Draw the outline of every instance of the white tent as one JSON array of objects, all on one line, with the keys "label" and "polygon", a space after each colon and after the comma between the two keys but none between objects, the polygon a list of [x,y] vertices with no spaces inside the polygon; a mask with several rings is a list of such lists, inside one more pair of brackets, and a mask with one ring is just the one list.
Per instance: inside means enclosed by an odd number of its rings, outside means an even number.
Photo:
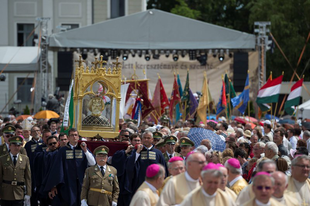
[{"label": "white tent", "polygon": [[39,68],[37,63],[39,59],[40,55],[40,49],[37,48],[39,47],[0,47],[0,67],[1,71],[5,66],[5,68],[4,72],[24,72],[35,71]]},{"label": "white tent", "polygon": [[158,10],[153,9],[110,20],[88,26],[51,35],[49,41],[49,47],[56,47],[79,48],[101,48],[124,49],[211,49],[219,49],[242,50],[251,51],[255,50],[255,35],[242,32],[199,21]]},{"label": "white tent", "polygon": [[298,117],[303,117],[303,119],[306,118],[308,118],[309,120],[310,116],[310,100],[307,101],[302,104],[298,106]]}]

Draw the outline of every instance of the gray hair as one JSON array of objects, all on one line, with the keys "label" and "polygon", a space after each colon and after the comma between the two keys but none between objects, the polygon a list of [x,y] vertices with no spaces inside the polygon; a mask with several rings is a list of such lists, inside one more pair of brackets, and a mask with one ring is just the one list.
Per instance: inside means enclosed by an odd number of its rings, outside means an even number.
[{"label": "gray hair", "polygon": [[278,153],[278,145],[277,147],[276,143],[272,142],[267,142],[266,144],[267,148],[273,152],[273,153],[277,155]]},{"label": "gray hair", "polygon": [[291,163],[292,166],[295,166],[297,164],[299,160],[305,159],[309,161],[310,161],[310,157],[306,155],[302,155],[300,156],[299,156],[293,159]]},{"label": "gray hair", "polygon": [[262,142],[258,142],[254,145],[259,145],[260,148],[265,148],[265,146],[266,144]]},{"label": "gray hair", "polygon": [[275,161],[270,159],[267,159],[260,161],[257,166],[257,172],[259,172],[263,171],[263,166],[266,164],[270,164],[274,165],[275,168],[277,168]]},{"label": "gray hair", "polygon": [[236,168],[232,166],[227,162],[229,161],[226,161],[224,165],[232,174],[240,174],[241,176],[242,172],[242,168],[240,167],[241,168]]},{"label": "gray hair", "polygon": [[142,139],[146,134],[150,134],[153,139],[153,133],[149,131],[145,131],[142,136]]},{"label": "gray hair", "polygon": [[206,152],[208,152],[208,148],[204,145],[199,145],[194,151],[200,152],[205,155]]},{"label": "gray hair", "polygon": [[264,177],[266,179],[270,179],[273,187],[274,183],[275,185],[275,181],[273,177],[266,175],[258,175],[260,176],[255,176],[252,181],[254,186],[255,184],[256,186],[256,182],[260,177]]},{"label": "gray hair", "polygon": [[306,130],[305,130],[303,134],[305,136],[310,137],[310,131]]},{"label": "gray hair", "polygon": [[205,175],[212,176],[210,177],[222,178],[223,174],[220,170],[204,170],[201,172],[201,176],[203,179]]},{"label": "gray hair", "polygon": [[239,128],[238,127],[236,133],[240,133],[242,136],[244,132],[243,129]]}]

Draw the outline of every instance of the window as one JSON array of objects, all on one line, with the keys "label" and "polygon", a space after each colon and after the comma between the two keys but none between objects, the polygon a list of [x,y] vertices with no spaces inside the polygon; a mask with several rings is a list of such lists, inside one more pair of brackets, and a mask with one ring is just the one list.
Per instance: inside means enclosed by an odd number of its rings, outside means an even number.
[{"label": "window", "polygon": [[19,87],[18,91],[17,92],[17,99],[22,101],[23,104],[30,103],[31,103],[31,93],[30,89],[31,89],[33,84],[34,78],[27,78],[23,84],[21,85],[25,78],[17,78],[17,88]]},{"label": "window", "polygon": [[17,24],[17,46],[33,46],[35,45],[33,39],[34,41],[34,32],[33,32],[35,25],[33,24]]},{"label": "window", "polygon": [[125,14],[125,0],[113,0],[109,1],[111,2],[111,18],[116,18],[122,16],[126,15]]},{"label": "window", "polygon": [[66,30],[69,30],[79,28],[79,24],[61,24],[61,27],[66,28]]}]

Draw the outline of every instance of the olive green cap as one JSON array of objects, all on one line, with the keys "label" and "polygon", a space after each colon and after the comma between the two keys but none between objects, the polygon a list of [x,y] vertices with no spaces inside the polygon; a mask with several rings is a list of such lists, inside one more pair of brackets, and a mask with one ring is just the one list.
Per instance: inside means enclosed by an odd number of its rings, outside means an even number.
[{"label": "olive green cap", "polygon": [[23,138],[19,136],[14,136],[10,138],[9,137],[9,141],[8,139],[9,143],[18,145],[22,145],[23,143]]},{"label": "olive green cap", "polygon": [[6,126],[2,129],[2,131],[3,133],[8,134],[14,134],[16,130],[16,128],[12,125],[8,125]]},{"label": "olive green cap", "polygon": [[93,152],[95,156],[99,154],[104,154],[108,155],[109,149],[107,146],[103,145],[98,147],[93,151],[95,152]]},{"label": "olive green cap", "polygon": [[184,137],[180,139],[180,144],[181,148],[183,146],[194,146],[194,142],[192,142],[188,137]]},{"label": "olive green cap", "polygon": [[171,135],[165,138],[165,144],[172,143],[170,144],[175,144],[177,141],[177,137],[173,135]]},{"label": "olive green cap", "polygon": [[153,138],[158,139],[162,139],[162,135],[163,136],[161,132],[154,132],[153,134]]}]

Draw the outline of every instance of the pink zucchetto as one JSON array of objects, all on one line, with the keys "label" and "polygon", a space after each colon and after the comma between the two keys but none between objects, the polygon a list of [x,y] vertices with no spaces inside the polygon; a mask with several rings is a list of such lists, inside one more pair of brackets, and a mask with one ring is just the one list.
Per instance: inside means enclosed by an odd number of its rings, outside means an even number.
[{"label": "pink zucchetto", "polygon": [[221,167],[225,167],[225,166],[219,163],[215,164],[220,168]]},{"label": "pink zucchetto", "polygon": [[160,166],[157,164],[152,164],[148,166],[146,172],[146,177],[151,178],[155,176],[160,170]]},{"label": "pink zucchetto", "polygon": [[187,158],[192,154],[196,152],[192,151],[190,152],[186,155],[185,159],[189,159]]},{"label": "pink zucchetto", "polygon": [[203,171],[208,170],[219,170],[220,166],[219,168],[219,165],[215,164],[211,162],[209,163],[205,166],[204,165]]},{"label": "pink zucchetto", "polygon": [[228,160],[227,159],[227,163],[231,166],[238,169],[241,167],[240,164],[239,160],[236,159],[236,158],[232,158]]},{"label": "pink zucchetto", "polygon": [[167,161],[171,163],[173,162],[178,161],[183,161],[183,158],[179,157],[180,156],[176,156],[169,159],[171,160]]},{"label": "pink zucchetto", "polygon": [[265,175],[270,177],[272,176],[268,173],[263,171],[261,172],[259,172],[255,174],[255,178],[256,176]]}]

